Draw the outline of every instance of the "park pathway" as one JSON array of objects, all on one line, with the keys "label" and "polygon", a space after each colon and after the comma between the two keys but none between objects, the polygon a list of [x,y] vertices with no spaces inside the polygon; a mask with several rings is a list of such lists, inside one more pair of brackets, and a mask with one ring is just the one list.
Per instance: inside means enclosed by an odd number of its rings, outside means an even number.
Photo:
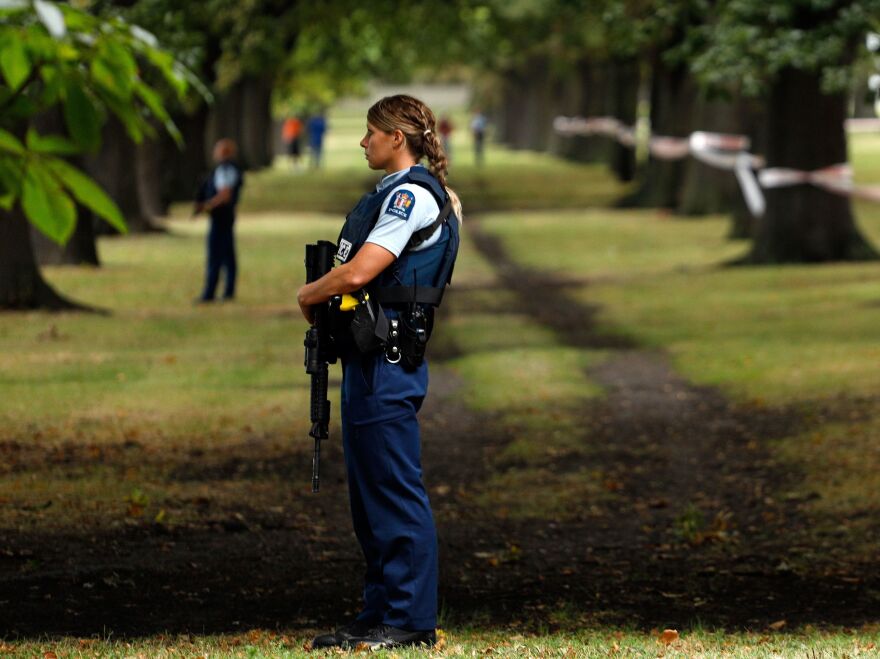
[{"label": "park pathway", "polygon": [[[812,544],[801,508],[805,500],[799,475],[773,457],[772,441],[807,430],[810,423],[800,410],[734,403],[713,388],[694,385],[676,374],[663,352],[641,348],[632,339],[596,326],[597,307],[582,303],[567,293],[570,283],[522,266],[510,258],[502,243],[471,218],[467,229],[476,247],[497,272],[499,287],[517,294],[516,310],[553,330],[563,344],[577,348],[610,350],[610,357],[586,372],[607,394],[599,400],[585,400],[580,425],[583,441],[590,446],[590,467],[601,470],[613,495],[610,502],[583,502],[584,513],[575,520],[499,521],[494,540],[496,555],[515,543],[521,550],[516,560],[483,572],[483,583],[474,583],[473,575],[461,574],[465,587],[452,586],[450,600],[490,598],[509,616],[540,617],[540,612],[569,603],[588,620],[645,626],[684,625],[700,620],[706,625],[760,629],[772,624],[854,624],[874,619],[878,610],[876,569],[867,577],[854,566],[837,565]],[[576,467],[568,455],[552,467],[562,472]]]}]

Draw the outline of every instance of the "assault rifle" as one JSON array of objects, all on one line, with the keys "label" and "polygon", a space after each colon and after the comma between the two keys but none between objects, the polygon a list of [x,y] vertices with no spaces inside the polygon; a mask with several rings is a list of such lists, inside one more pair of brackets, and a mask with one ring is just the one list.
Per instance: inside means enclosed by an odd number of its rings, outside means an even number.
[{"label": "assault rifle", "polygon": [[[314,312],[314,324],[307,330],[304,343],[305,347],[305,370],[311,377],[310,417],[312,424],[309,435],[315,440],[312,474],[312,492],[317,493],[319,489],[320,449],[320,441],[329,437],[330,403],[327,397],[328,387],[328,365],[336,362],[336,354],[329,330],[328,305],[316,305]],[[336,247],[331,241],[319,241],[318,243],[306,245],[306,282],[310,283],[318,279],[332,269]]]}]

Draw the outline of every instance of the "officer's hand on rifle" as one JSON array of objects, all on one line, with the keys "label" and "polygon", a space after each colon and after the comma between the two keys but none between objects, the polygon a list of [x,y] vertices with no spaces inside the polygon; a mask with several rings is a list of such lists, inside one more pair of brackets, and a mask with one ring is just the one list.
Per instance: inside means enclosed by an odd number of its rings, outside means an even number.
[{"label": "officer's hand on rifle", "polygon": [[314,325],[314,306],[303,303],[303,290],[307,286],[302,286],[297,293],[297,298],[300,309],[304,317],[310,325]]}]

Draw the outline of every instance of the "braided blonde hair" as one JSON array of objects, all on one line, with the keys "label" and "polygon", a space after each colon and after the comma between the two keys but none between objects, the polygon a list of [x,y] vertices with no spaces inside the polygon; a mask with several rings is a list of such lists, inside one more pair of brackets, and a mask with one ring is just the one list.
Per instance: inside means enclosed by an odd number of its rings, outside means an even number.
[{"label": "braided blonde hair", "polygon": [[367,116],[368,121],[379,129],[389,133],[399,129],[405,136],[407,147],[417,160],[426,159],[429,171],[436,177],[452,200],[453,209],[460,223],[462,219],[462,209],[459,197],[448,185],[446,179],[448,172],[448,159],[436,131],[436,122],[435,115],[427,105],[412,96],[401,94],[382,98],[370,107]]}]

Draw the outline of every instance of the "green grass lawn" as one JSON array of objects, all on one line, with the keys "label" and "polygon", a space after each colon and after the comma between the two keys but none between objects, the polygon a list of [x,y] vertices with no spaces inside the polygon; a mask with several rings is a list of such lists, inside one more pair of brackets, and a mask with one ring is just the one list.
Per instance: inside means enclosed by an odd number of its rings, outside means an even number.
[{"label": "green grass lawn", "polygon": [[[75,444],[93,448],[133,441],[156,452],[234,444],[251,435],[306,447],[308,382],[303,373],[301,337],[305,328],[294,299],[303,278],[303,243],[336,238],[342,214],[377,178],[361,161],[358,121],[350,116],[331,117],[326,171],[292,173],[286,163],[249,177],[238,231],[241,277],[238,301],[229,305],[193,306],[202,278],[205,224],[187,221],[181,208],[168,222],[169,233],[101,240],[102,269],[46,268],[47,279],[66,295],[109,311],[109,315],[28,313],[0,315],[0,441],[48,447]],[[880,389],[880,263],[762,268],[720,267],[743,252],[745,244],[728,241],[725,218],[682,219],[650,211],[612,210],[605,206],[623,189],[597,167],[562,163],[547,156],[490,148],[485,169],[469,164],[466,134],[458,133],[451,180],[486,231],[499,236],[518,263],[584,282],[570,289],[576,300],[600,305],[602,329],[631,337],[641,345],[666,351],[681,374],[693,382],[717,386],[733,398],[761,405],[802,405],[841,397],[875,402]],[[496,276],[467,240],[456,271],[452,314],[434,341],[457,350],[443,366],[461,378],[461,396],[477,411],[493,415],[513,439],[501,457],[528,466],[500,474],[486,488],[483,503],[507,507],[540,471],[547,450],[567,451],[578,403],[603,395],[585,371],[608,357],[603,351],[572,349],[524,314],[510,311],[505,293],[489,290]],[[654,635],[604,629],[537,636],[450,629],[441,655],[526,657],[655,656],[803,657],[818,648],[822,656],[869,656],[880,643],[880,630],[872,628],[828,633],[812,630],[754,636],[695,630],[667,647]],[[811,487],[822,495],[810,508],[821,525],[860,512],[863,520],[880,511],[879,421],[837,419],[806,435],[787,438],[774,445],[778,457],[804,470]],[[279,636],[259,631],[244,636],[152,638],[139,641],[76,639],[0,643],[3,656],[197,656],[301,656],[305,636]],[[64,474],[40,483],[9,473],[0,484],[0,498],[38,505],[58,491],[77,505],[52,507],[38,522],[70,528],[134,496],[138,487],[152,497],[151,482],[136,477],[120,480],[99,470],[75,480]],[[880,136],[858,136],[852,148],[859,181],[880,182]],[[880,246],[880,206],[856,204],[861,228]],[[575,473],[566,485],[572,497],[602,496],[586,474]],[[556,513],[569,502],[537,498],[526,502],[521,514]],[[527,440],[532,429],[552,425],[541,447]],[[411,651],[383,656],[424,656]]]},{"label": "green grass lawn", "polygon": [[[811,630],[793,634],[730,634],[700,630],[682,633],[671,642],[661,639],[662,630],[649,634],[605,629],[597,630],[586,629],[572,634],[551,633],[538,635],[513,631],[504,633],[470,630],[442,632],[439,647],[433,651],[413,650],[382,651],[369,654],[382,658],[414,659],[427,656],[456,657],[493,657],[537,659],[583,659],[605,657],[667,658],[674,659],[721,657],[728,659],[795,657],[818,657],[839,658],[875,656],[880,643],[880,632],[877,627],[832,634]],[[57,642],[0,643],[0,651],[12,656],[48,656],[52,651],[59,657],[74,659],[100,657],[138,658],[143,657],[167,659],[178,656],[220,658],[292,658],[344,656],[348,653],[330,651],[311,653],[302,649],[309,639],[302,636],[280,634],[263,630],[253,630],[241,635],[192,637],[170,637],[131,642],[91,639],[73,639]]]}]

